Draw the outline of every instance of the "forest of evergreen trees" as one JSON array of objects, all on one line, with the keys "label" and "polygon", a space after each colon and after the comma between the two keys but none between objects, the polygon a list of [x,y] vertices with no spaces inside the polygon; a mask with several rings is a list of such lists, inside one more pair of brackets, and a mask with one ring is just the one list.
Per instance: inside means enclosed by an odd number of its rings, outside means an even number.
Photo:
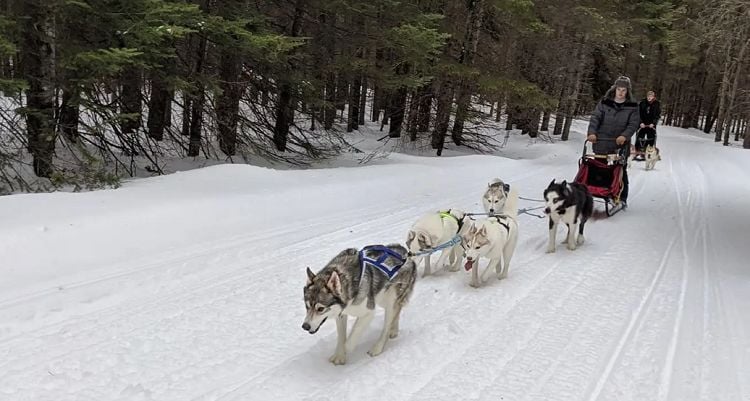
[{"label": "forest of evergreen trees", "polygon": [[750,149],[750,49],[750,0],[660,0],[624,2],[549,0],[0,0],[0,193],[39,189],[28,181],[27,175],[50,178],[34,182],[91,187],[116,183],[119,177],[136,174],[139,159],[151,173],[161,173],[163,157],[204,158],[244,162],[256,159],[302,164],[348,149],[341,133],[356,130],[367,121],[378,122],[387,136],[423,142],[439,156],[447,141],[482,151],[497,145],[475,128],[483,121],[500,121],[533,137],[546,130],[551,137],[566,141],[573,117],[586,115],[618,75],[629,75],[639,100],[652,88],[662,102],[662,124],[698,128],[725,144],[740,141]]}]

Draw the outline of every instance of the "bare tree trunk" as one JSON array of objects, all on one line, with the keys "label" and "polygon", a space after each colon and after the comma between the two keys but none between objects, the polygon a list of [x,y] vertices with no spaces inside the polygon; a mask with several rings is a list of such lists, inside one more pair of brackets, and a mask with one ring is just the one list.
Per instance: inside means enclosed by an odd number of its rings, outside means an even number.
[{"label": "bare tree trunk", "polygon": [[325,129],[329,130],[333,128],[334,120],[335,122],[336,109],[335,105],[336,101],[336,79],[335,74],[332,72],[327,75],[325,90],[325,95],[326,105],[324,109],[324,117],[323,117]]},{"label": "bare tree trunk", "polygon": [[135,133],[141,125],[142,109],[141,98],[142,76],[142,72],[140,68],[136,66],[128,66],[123,69],[120,78],[121,82],[120,99],[120,111],[122,116],[121,127],[121,133],[124,140],[130,147],[131,154],[137,154]]},{"label": "bare tree trunk", "polygon": [[190,110],[191,111],[191,115],[188,156],[194,157],[199,155],[200,151],[202,136],[202,132],[203,112],[205,100],[205,91],[202,84],[199,84],[199,89]]},{"label": "bare tree trunk", "polygon": [[336,85],[335,98],[335,109],[343,112],[346,107],[346,104],[348,96],[348,92],[349,84],[346,78],[343,73],[339,73]]},{"label": "bare tree trunk", "polygon": [[[293,89],[291,82],[282,82],[277,108],[276,117],[276,123],[274,129],[273,141],[278,151],[285,151],[290,127],[294,121],[294,105],[295,101],[292,93]],[[297,0],[295,4],[295,9],[291,29],[291,37],[297,37],[301,34],[303,11],[302,7],[305,0]]]},{"label": "bare tree trunk", "polygon": [[182,94],[183,94],[182,124],[181,133],[184,136],[188,136],[188,138],[190,134],[191,112],[191,108],[192,96],[189,90],[183,90]]},{"label": "bare tree trunk", "polygon": [[382,106],[381,107],[382,99],[381,101],[382,95],[382,89],[376,85],[373,89],[373,98],[371,112],[371,121],[376,122],[380,120],[380,114]]},{"label": "bare tree trunk", "polygon": [[[575,66],[575,73],[572,90],[573,90],[568,99],[566,99],[566,119],[563,127],[563,131],[560,139],[566,142],[569,138],[570,127],[575,115],[575,113],[581,88],[582,78],[587,59],[585,50],[580,48],[578,50],[578,62]],[[581,43],[586,43],[588,38],[584,37]]]},{"label": "bare tree trunk", "polygon": [[540,131],[544,132],[549,131],[549,125],[551,117],[551,111],[549,110],[544,110]]},{"label": "bare tree trunk", "polygon": [[[467,9],[468,13],[463,46],[461,55],[459,61],[462,64],[470,66],[474,64],[474,59],[477,49],[482,23],[482,19],[484,8],[483,0],[469,0],[467,3]],[[458,83],[456,87],[456,115],[452,131],[452,136],[453,142],[457,145],[461,146],[464,125],[467,117],[474,88],[473,80],[467,77],[463,77]]]},{"label": "bare tree trunk", "polygon": [[712,102],[712,105],[710,109],[708,109],[707,114],[705,118],[703,130],[704,133],[709,134],[716,120],[716,116],[718,113],[718,105],[715,97]]},{"label": "bare tree trunk", "polygon": [[239,105],[245,86],[241,81],[242,69],[242,61],[233,48],[226,48],[221,51],[219,67],[219,87],[221,91],[218,95],[216,101],[216,114],[218,129],[219,149],[228,156],[232,156],[236,154],[237,137],[237,126],[239,109]]},{"label": "bare tree trunk", "polygon": [[427,132],[429,129],[430,118],[433,98],[432,87],[430,83],[420,88],[418,101],[417,132]]},{"label": "bare tree trunk", "polygon": [[456,108],[456,113],[452,130],[452,135],[451,136],[454,143],[459,146],[462,144],[464,124],[467,118],[472,93],[466,84],[459,84],[457,91]]},{"label": "bare tree trunk", "polygon": [[367,80],[364,75],[361,81],[361,90],[359,100],[359,118],[358,125],[365,125],[365,113],[367,97]]},{"label": "bare tree trunk", "polygon": [[453,91],[452,86],[448,78],[444,77],[441,83],[437,98],[437,109],[434,129],[431,140],[432,147],[437,150],[437,155],[441,157],[449,124],[452,103],[453,99]]},{"label": "bare tree trunk", "polygon": [[357,73],[349,89],[349,93],[348,102],[349,106],[348,110],[347,127],[347,132],[351,132],[356,129],[358,129],[359,117],[359,110],[361,90],[361,81],[362,83],[361,75]]},{"label": "bare tree trunk", "polygon": [[517,117],[517,108],[512,104],[513,100],[509,99],[507,103],[506,110],[506,121],[505,130],[508,131],[512,130]]},{"label": "bare tree trunk", "polygon": [[[202,130],[203,112],[205,100],[205,89],[202,80],[198,79],[195,82],[195,89],[190,95],[190,105],[189,109],[190,115],[188,156],[195,157],[200,154],[202,135]],[[206,55],[207,39],[205,35],[201,35],[199,40],[195,68],[195,75],[200,77],[203,73]],[[207,14],[209,11],[210,0],[204,0],[202,10],[203,8]]]},{"label": "bare tree trunk", "polygon": [[420,101],[419,96],[419,92],[416,90],[412,90],[409,103],[409,110],[407,122],[407,132],[408,132],[410,141],[416,141],[417,137],[418,129],[419,105]]},{"label": "bare tree trunk", "polygon": [[54,29],[54,14],[51,6],[44,0],[24,0],[23,5],[23,11],[27,19],[22,29],[21,40],[21,55],[25,80],[29,83],[26,92],[26,121],[29,149],[33,157],[33,169],[35,174],[40,177],[51,177],[53,170],[53,158],[56,140],[54,113],[55,101],[54,84],[55,78]]},{"label": "bare tree trunk", "polygon": [[[329,70],[325,76],[325,105],[323,109],[323,125],[326,130],[332,129],[335,121],[336,109],[335,105],[336,99],[336,74],[333,70]],[[333,64],[335,56],[336,42],[334,32],[336,24],[336,20],[335,15],[321,14],[319,18],[321,22],[325,27],[324,32],[325,43],[324,47],[326,51],[325,57],[329,64]]]},{"label": "bare tree trunk", "polygon": [[63,90],[62,102],[60,107],[59,124],[59,131],[71,142],[75,143],[78,139],[78,128],[80,120],[80,113],[79,109],[80,103],[80,90],[76,84],[68,84]]},{"label": "bare tree trunk", "polygon": [[394,138],[398,138],[401,134],[401,130],[404,118],[407,98],[407,88],[402,86],[394,92],[393,96],[391,96],[390,101],[388,114],[389,120],[389,137]]},{"label": "bare tree trunk", "polygon": [[170,106],[170,93],[164,78],[155,74],[151,80],[151,93],[149,101],[149,110],[147,122],[148,135],[155,140],[159,141],[163,140],[163,137],[167,119],[167,110]]},{"label": "bare tree trunk", "polygon": [[[726,110],[727,115],[732,114],[734,106],[741,75],[742,75],[745,53],[747,49],[750,44],[750,39],[747,39],[743,44],[738,55],[736,63],[734,80],[732,84],[732,88],[729,97],[729,103],[727,111]],[[729,143],[730,130],[728,128],[725,132],[723,145],[728,147]]]},{"label": "bare tree trunk", "polygon": [[726,101],[728,89],[730,84],[729,79],[732,55],[731,51],[732,45],[730,40],[727,46],[726,55],[722,77],[721,86],[719,94],[719,105],[718,120],[716,128],[715,142],[721,141],[726,111]]}]

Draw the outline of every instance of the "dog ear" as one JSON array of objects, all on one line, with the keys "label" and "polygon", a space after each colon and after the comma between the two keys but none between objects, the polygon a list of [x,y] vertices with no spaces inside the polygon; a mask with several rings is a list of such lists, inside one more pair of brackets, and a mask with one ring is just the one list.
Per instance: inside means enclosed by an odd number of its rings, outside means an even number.
[{"label": "dog ear", "polygon": [[477,235],[478,234],[482,236],[486,236],[487,232],[486,225],[484,225],[477,231]]},{"label": "dog ear", "polygon": [[334,271],[329,278],[327,285],[328,289],[335,295],[340,296],[342,292],[340,277],[336,271]]},{"label": "dog ear", "polygon": [[553,178],[553,179],[548,186],[551,186],[555,184],[556,179]]},{"label": "dog ear", "polygon": [[407,243],[411,243],[414,239],[415,238],[415,234],[414,231],[410,230],[409,231],[407,235]]},{"label": "dog ear", "polygon": [[315,277],[315,274],[313,273],[309,267],[308,266],[306,270],[307,276],[307,285],[310,285]]}]

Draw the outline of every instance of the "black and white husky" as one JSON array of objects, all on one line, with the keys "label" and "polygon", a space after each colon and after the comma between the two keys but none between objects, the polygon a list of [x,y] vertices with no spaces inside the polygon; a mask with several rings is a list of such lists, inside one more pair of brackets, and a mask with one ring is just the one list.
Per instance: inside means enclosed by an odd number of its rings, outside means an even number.
[{"label": "black and white husky", "polygon": [[[304,300],[307,313],[301,328],[313,335],[329,317],[336,320],[338,338],[335,352],[329,360],[335,365],[346,364],[347,357],[354,349],[364,331],[375,316],[375,305],[381,306],[385,311],[384,327],[379,338],[367,354],[374,357],[382,353],[387,340],[398,335],[401,309],[405,306],[413,291],[417,273],[414,261],[407,257],[408,250],[399,244],[367,246],[361,250],[350,248],[342,251],[316,274],[307,268],[307,282],[304,288]],[[358,317],[347,338],[347,316]]]},{"label": "black and white husky", "polygon": [[545,212],[549,217],[549,240],[547,253],[555,253],[557,224],[561,221],[567,225],[568,231],[566,243],[569,250],[575,250],[576,246],[584,243],[584,225],[593,214],[593,198],[585,185],[577,183],[569,183],[565,181],[557,184],[553,178],[544,193],[544,198],[546,202]]}]

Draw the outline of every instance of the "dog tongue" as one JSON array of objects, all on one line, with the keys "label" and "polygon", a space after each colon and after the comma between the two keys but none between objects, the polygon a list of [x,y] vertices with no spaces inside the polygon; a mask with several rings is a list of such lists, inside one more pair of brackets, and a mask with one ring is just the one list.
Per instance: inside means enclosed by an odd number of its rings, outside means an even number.
[{"label": "dog tongue", "polygon": [[465,264],[465,270],[468,271],[472,269],[473,265],[473,261],[471,261],[467,260]]}]

